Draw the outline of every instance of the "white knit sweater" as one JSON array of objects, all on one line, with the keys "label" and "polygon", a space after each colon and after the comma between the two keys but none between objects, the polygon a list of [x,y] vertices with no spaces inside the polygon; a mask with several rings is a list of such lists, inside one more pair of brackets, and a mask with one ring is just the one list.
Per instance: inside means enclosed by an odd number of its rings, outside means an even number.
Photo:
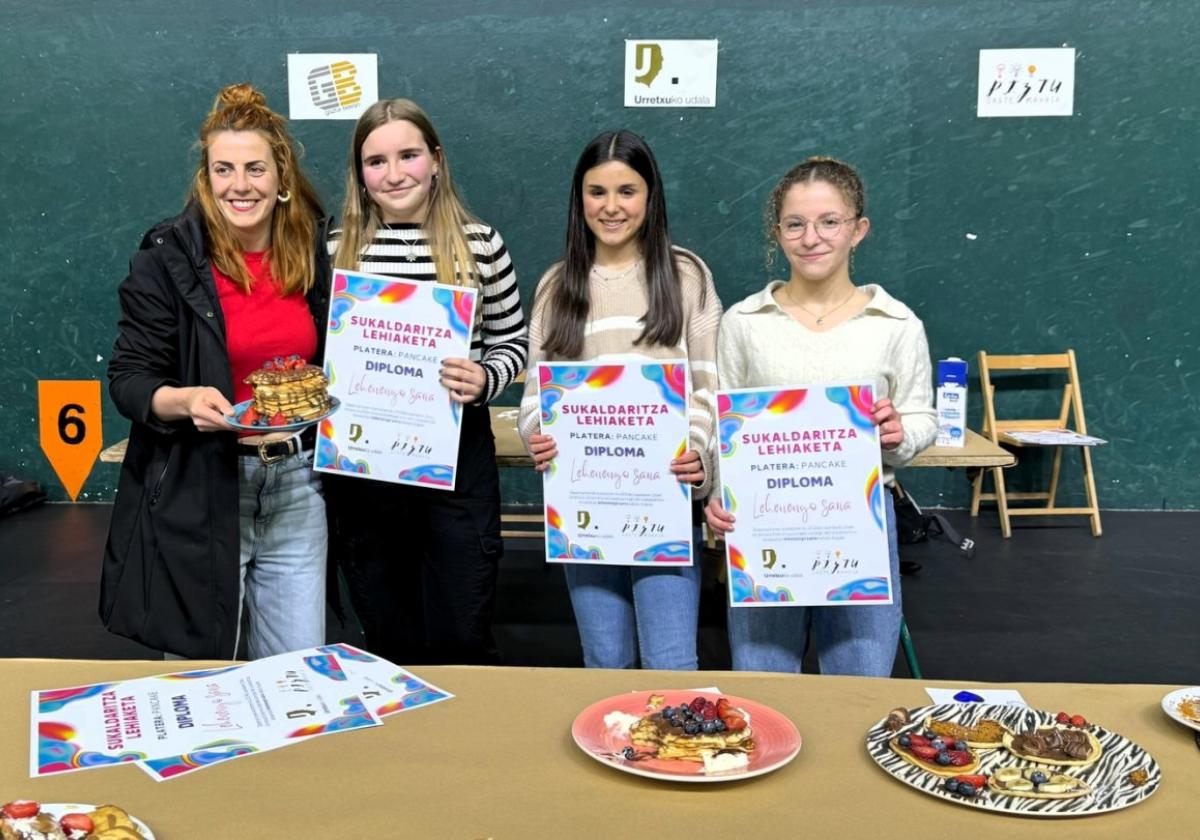
[{"label": "white knit sweater", "polygon": [[721,390],[774,386],[828,384],[862,381],[874,382],[876,399],[890,398],[901,416],[905,439],[896,449],[882,451],[884,479],[890,485],[894,479],[894,468],[902,466],[936,439],[936,416],[934,412],[930,356],[923,324],[909,308],[875,284],[861,287],[871,298],[863,311],[825,332],[812,332],[787,314],[774,300],[773,291],[784,284],[779,280],[734,305],[722,317],[718,342],[718,370]]}]

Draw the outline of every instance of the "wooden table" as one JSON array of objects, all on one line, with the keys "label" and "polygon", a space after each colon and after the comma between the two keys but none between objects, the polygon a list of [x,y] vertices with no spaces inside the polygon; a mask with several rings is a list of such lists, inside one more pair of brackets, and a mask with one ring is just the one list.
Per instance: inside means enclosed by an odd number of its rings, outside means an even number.
[{"label": "wooden table", "polygon": [[[234,760],[159,784],[134,767],[102,768],[36,780],[28,778],[29,692],[172,671],[164,662],[0,660],[0,799],[33,798],[45,802],[116,802],[147,822],[160,840],[287,837],[470,838],[655,838],[917,838],[1086,838],[1193,837],[1199,820],[1194,793],[1200,789],[1200,759],[1191,732],[1165,717],[1159,705],[1169,686],[1013,684],[1035,706],[1081,714],[1132,739],[1150,752],[1163,769],[1163,785],[1150,799],[1125,811],[1068,820],[1020,818],[981,812],[919,793],[888,776],[865,753],[866,730],[896,705],[915,707],[929,703],[921,682],[902,680],[715,672],[690,673],[562,669],[431,667],[418,669],[418,675],[457,695],[455,699],[388,718],[383,727],[319,738],[288,748]],[[794,763],[761,778],[726,784],[690,785],[642,779],[615,771],[583,755],[569,732],[576,713],[597,700],[630,690],[710,687],[770,705],[796,722],[804,745]]]},{"label": "wooden table", "polygon": [[932,446],[919,453],[907,466],[912,467],[944,467],[949,468],[964,467],[968,468],[1001,467],[1008,467],[1017,463],[1014,455],[976,432],[967,429],[964,447],[950,447]]}]

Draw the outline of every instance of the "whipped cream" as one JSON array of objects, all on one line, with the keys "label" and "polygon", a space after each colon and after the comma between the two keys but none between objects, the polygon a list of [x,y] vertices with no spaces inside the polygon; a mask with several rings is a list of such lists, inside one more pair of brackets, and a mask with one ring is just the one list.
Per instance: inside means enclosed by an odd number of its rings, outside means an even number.
[{"label": "whipped cream", "polygon": [[741,769],[747,767],[749,763],[749,755],[742,752],[722,752],[714,755],[711,751],[705,751],[701,753],[703,760],[705,773],[718,773]]},{"label": "whipped cream", "polygon": [[614,731],[621,736],[627,736],[632,728],[641,718],[638,716],[616,710],[607,714],[602,720],[607,730]]}]

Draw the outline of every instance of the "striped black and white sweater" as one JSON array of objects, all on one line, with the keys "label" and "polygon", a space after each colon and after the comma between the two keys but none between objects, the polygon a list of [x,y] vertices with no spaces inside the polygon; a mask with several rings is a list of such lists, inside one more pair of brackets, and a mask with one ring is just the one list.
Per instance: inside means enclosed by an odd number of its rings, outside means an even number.
[{"label": "striped black and white sweater", "polygon": [[[486,386],[477,403],[486,404],[502,393],[524,369],[527,357],[528,341],[516,275],[506,246],[498,231],[483,223],[470,223],[463,227],[479,270],[482,296],[472,340],[470,358],[484,368],[487,378]],[[387,224],[380,227],[360,258],[358,270],[365,273],[412,280],[436,281],[436,271],[425,235],[419,224]],[[336,228],[331,234],[328,245],[330,254],[335,254],[342,232]]]}]

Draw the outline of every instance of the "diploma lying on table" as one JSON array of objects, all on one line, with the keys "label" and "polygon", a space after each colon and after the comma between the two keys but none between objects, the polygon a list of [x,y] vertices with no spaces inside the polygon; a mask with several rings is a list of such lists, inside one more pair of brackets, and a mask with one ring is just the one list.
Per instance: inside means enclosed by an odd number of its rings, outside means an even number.
[{"label": "diploma lying on table", "polygon": [[736,515],[735,529],[726,536],[730,604],[737,607],[888,604],[893,602],[879,439],[871,418],[872,386],[864,384],[722,391],[718,395],[721,493],[725,508]]},{"label": "diploma lying on table", "polygon": [[1107,440],[1064,429],[1048,429],[1050,430],[1026,431],[1009,431],[1003,432],[1006,436],[1022,443],[1047,446],[1057,445],[1080,446],[1091,446],[1107,444]]},{"label": "diploma lying on table", "polygon": [[690,392],[686,362],[608,365],[545,362],[538,367],[542,433],[554,437],[558,454],[544,474],[546,552],[547,562],[619,565],[692,565],[691,488],[679,482],[669,468],[672,460],[683,455],[688,445],[688,396]]}]

